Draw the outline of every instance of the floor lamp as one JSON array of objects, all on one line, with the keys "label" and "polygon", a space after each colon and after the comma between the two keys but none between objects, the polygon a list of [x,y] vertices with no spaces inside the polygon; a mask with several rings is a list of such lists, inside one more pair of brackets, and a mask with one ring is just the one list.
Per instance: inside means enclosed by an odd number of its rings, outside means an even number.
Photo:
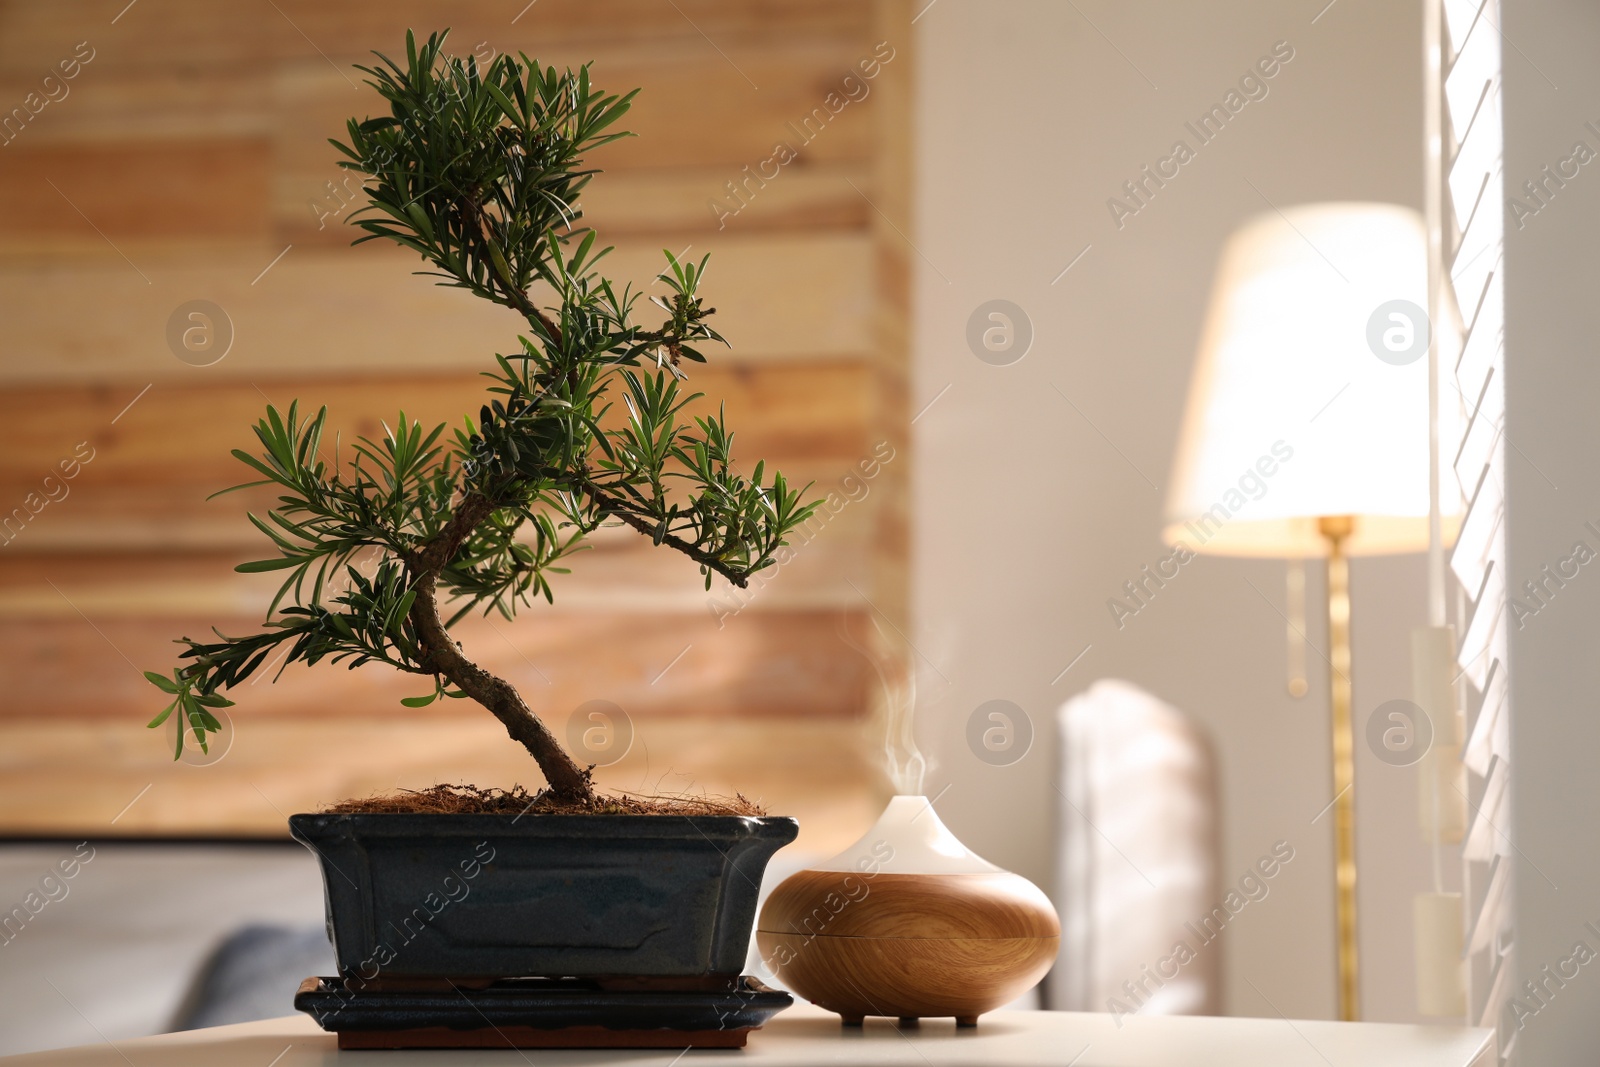
[{"label": "floor lamp", "polygon": [[1252,219],[1230,237],[1220,258],[1192,380],[1166,505],[1165,540],[1197,553],[1265,558],[1324,558],[1327,572],[1331,775],[1329,799],[1333,825],[1338,1016],[1352,1021],[1360,1016],[1357,949],[1354,734],[1348,560],[1352,555],[1421,552],[1427,548],[1429,503],[1426,248],[1422,219],[1408,208],[1375,203],[1324,203],[1273,211]]}]

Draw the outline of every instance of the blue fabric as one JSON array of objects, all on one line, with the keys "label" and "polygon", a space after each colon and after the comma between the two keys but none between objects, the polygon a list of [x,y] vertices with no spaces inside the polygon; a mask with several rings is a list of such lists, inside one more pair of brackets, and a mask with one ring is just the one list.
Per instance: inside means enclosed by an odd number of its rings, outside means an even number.
[{"label": "blue fabric", "polygon": [[335,959],[323,927],[288,927],[276,925],[248,925],[227,937],[211,954],[197,976],[171,1029],[187,1030],[294,1014],[292,998],[305,977],[335,974]]}]

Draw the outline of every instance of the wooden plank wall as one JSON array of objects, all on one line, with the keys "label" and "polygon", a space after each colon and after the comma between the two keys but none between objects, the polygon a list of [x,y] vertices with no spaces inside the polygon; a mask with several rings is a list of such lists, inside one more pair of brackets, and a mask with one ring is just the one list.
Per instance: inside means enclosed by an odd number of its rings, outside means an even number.
[{"label": "wooden plank wall", "polygon": [[[349,248],[352,189],[326,141],[376,100],[350,65],[403,49],[403,30],[451,27],[454,52],[525,52],[560,66],[594,60],[596,81],[613,89],[644,88],[628,121],[639,136],[606,149],[584,206],[622,277],[648,286],[664,249],[714,254],[706,291],[734,348],[691,381],[726,406],[743,457],[760,457],[837,495],[792,562],[752,597],[702,587],[693,564],[611,531],[557,585],[557,605],[517,621],[464,624],[466,648],[516,682],[560,730],[584,701],[610,700],[632,719],[633,747],[599,777],[617,788],[741,791],[802,815],[818,848],[858,827],[884,792],[869,720],[879,682],[863,653],[873,620],[904,623],[909,181],[909,9],[893,0],[535,0],[343,0],[112,0],[46,4],[9,0],[0,14],[0,833],[281,833],[283,814],[345,795],[451,779],[537,784],[532,764],[485,713],[462,702],[418,712],[398,708],[417,683],[381,669],[293,671],[241,694],[225,756],[175,764],[144,722],[159,704],[136,670],[168,664],[176,636],[257,625],[271,584],[230,568],[260,548],[242,513],[264,497],[204,498],[239,478],[228,449],[245,446],[266,402],[324,404],[344,434],[374,433],[400,409],[425,420],[456,420],[481,402],[477,372],[516,343],[511,313],[412,276],[416,257],[376,245]],[[178,307],[199,299],[220,307],[211,362],[174,355],[168,329]],[[798,152],[773,178],[770,160],[781,142]]]}]

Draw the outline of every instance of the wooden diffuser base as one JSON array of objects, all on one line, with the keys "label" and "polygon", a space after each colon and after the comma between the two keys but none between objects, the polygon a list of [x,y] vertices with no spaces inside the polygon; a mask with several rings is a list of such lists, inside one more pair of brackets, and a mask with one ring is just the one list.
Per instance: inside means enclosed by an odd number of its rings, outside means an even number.
[{"label": "wooden diffuser base", "polygon": [[[1060,922],[1046,895],[1026,879],[978,860],[961,873],[894,873],[900,864],[912,865],[917,848],[901,848],[899,857],[875,866],[848,865],[850,870],[802,870],[778,886],[767,900],[757,926],[757,940],[765,963],[779,981],[796,993],[856,1024],[868,1015],[910,1018],[954,1016],[959,1025],[975,1025],[978,1017],[1023,995],[1049,970],[1059,950]],[[958,845],[941,824],[936,828]]]}]

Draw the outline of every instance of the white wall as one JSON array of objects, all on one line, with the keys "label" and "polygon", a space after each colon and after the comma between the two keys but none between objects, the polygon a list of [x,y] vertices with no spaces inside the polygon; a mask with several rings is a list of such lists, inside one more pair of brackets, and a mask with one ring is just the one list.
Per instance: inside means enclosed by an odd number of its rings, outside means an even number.
[{"label": "white wall", "polygon": [[[939,0],[917,21],[917,329],[912,412],[951,386],[914,425],[914,640],[921,653],[921,733],[938,761],[929,786],[952,829],[995,860],[1047,883],[1057,795],[1052,788],[1052,709],[1099,677],[1124,677],[1194,714],[1214,733],[1223,778],[1223,875],[1234,879],[1278,840],[1291,841],[1298,856],[1225,934],[1225,1010],[1240,1015],[1331,1017],[1334,1006],[1331,817],[1310,821],[1330,801],[1325,664],[1310,652],[1311,696],[1296,702],[1284,693],[1283,565],[1201,557],[1119,633],[1104,602],[1164,552],[1158,537],[1164,489],[1215,258],[1230,229],[1262,209],[1320,199],[1376,199],[1421,206],[1420,9],[1381,0],[1340,0],[1312,24],[1321,4],[1260,0],[1058,3]],[[1416,842],[1412,773],[1379,764],[1358,741],[1358,814],[1366,1017],[1413,1019],[1410,894],[1427,887],[1427,858]],[[1355,694],[1358,725],[1379,702],[1409,693],[1406,635],[1424,616],[1422,560],[1414,557],[1355,563]],[[1296,50],[1263,99],[1250,104],[1120,231],[1105,203],[1282,39]],[[1004,769],[979,762],[965,745],[967,716],[991,697],[1021,704],[1041,734],[1027,758]],[[996,297],[1021,305],[1037,332],[1031,352],[1011,367],[986,366],[963,339],[973,308]],[[1325,648],[1321,580],[1312,572],[1310,638]],[[1051,681],[1088,644],[1093,648],[1056,684]],[[1086,245],[1093,247],[1053,285],[1052,280]]]},{"label": "white wall", "polygon": [[[1507,221],[1507,298],[1508,577],[1515,588],[1569,552],[1577,539],[1600,548],[1584,522],[1600,523],[1600,472],[1595,463],[1596,406],[1600,401],[1600,362],[1596,358],[1595,305],[1600,286],[1600,161],[1586,166],[1520,229]],[[1571,956],[1577,940],[1600,952],[1600,942],[1583,924],[1600,924],[1600,862],[1595,831],[1600,825],[1600,779],[1595,766],[1600,747],[1600,670],[1600,577],[1590,565],[1511,637],[1509,672],[1513,718],[1511,748],[1517,968],[1524,982]],[[1507,196],[1570,153],[1577,140],[1600,152],[1600,139],[1584,123],[1600,124],[1600,13],[1593,4],[1550,0],[1503,0],[1504,47]],[[1521,1064],[1593,1064],[1600,1046],[1600,963],[1590,963],[1565,987],[1548,986],[1547,1008],[1522,994],[1523,1003],[1538,1009],[1517,1036]]]}]

